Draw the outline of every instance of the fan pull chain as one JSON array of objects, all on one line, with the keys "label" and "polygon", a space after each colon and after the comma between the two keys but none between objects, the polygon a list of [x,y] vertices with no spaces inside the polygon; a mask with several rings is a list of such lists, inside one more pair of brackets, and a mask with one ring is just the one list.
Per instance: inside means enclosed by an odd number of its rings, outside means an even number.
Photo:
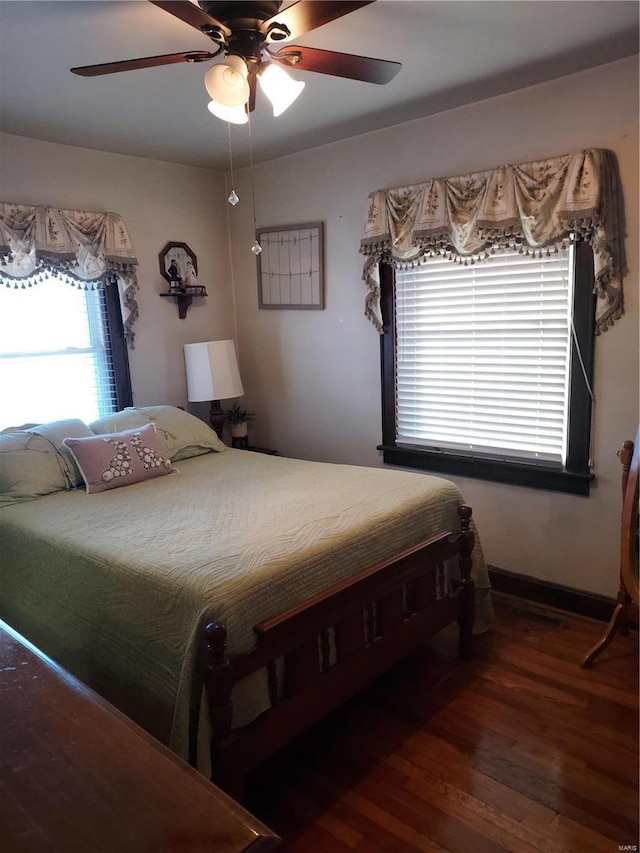
[{"label": "fan pull chain", "polygon": [[258,256],[262,251],[262,247],[257,239],[257,232],[256,211],[254,177],[253,154],[252,144],[251,123],[250,113],[248,113],[249,156],[250,158],[250,171],[252,198],[253,221],[256,238],[251,248],[254,255]]},{"label": "fan pull chain", "polygon": [[240,200],[234,188],[234,181],[233,162],[232,155],[231,132],[231,123],[227,121],[228,133],[229,154],[231,181],[231,192],[228,198],[229,205],[235,206]]}]

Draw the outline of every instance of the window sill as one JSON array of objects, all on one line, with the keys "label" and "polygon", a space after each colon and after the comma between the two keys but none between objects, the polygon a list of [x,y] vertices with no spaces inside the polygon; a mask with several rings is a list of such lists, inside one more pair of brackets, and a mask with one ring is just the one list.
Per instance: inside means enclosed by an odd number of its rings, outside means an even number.
[{"label": "window sill", "polygon": [[382,451],[384,463],[402,467],[416,468],[432,472],[449,474],[540,489],[588,496],[594,475],[590,473],[583,474],[571,472],[565,469],[515,462],[511,462],[435,452],[411,447],[390,445],[379,445],[377,449]]}]

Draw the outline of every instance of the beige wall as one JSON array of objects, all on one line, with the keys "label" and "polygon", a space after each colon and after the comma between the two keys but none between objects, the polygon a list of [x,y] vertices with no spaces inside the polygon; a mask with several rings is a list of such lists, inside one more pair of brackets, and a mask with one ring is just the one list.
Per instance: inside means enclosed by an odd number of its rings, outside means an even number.
[{"label": "beige wall", "polygon": [[597,339],[595,370],[595,456],[597,480],[588,498],[466,479],[458,480],[474,510],[488,562],[506,569],[608,595],[616,594],[620,473],[616,453],[623,440],[634,437],[638,419],[638,58],[622,61],[497,98],[322,147],[254,167],[258,225],[269,226],[323,220],[326,231],[327,306],[325,311],[258,311],[255,259],[249,250],[254,236],[247,171],[236,174],[236,188],[242,200],[230,213],[240,360],[247,402],[258,414],[252,438],[285,454],[310,459],[378,466],[382,464],[376,446],[380,442],[379,337],[363,315],[362,257],[357,253],[369,190],[418,182],[432,176],[459,174],[504,163],[524,162],[591,147],[611,148],[618,156],[626,200],[629,272],[625,284],[627,314],[611,331]]},{"label": "beige wall", "polygon": [[[504,568],[607,595],[616,593],[619,502],[619,466],[615,453],[624,439],[633,437],[638,419],[638,61],[623,61],[501,97],[284,158],[255,168],[258,225],[268,226],[322,220],[326,229],[327,310],[323,311],[258,311],[248,171],[236,174],[241,203],[232,210],[227,204],[223,176],[218,173],[0,134],[0,197],[7,201],[115,211],[125,217],[139,258],[140,316],[131,363],[135,402],[140,405],[164,402],[183,405],[186,398],[182,345],[187,342],[236,336],[247,403],[258,415],[252,438],[291,456],[379,467],[380,413],[378,334],[363,316],[362,257],[357,253],[369,190],[564,153],[586,147],[608,147],[618,154],[626,198],[629,270],[625,284],[627,315],[596,343],[596,483],[589,498],[459,479],[467,499],[473,506],[488,561]],[[158,253],[168,240],[186,241],[198,255],[200,279],[211,295],[179,321],[175,305],[157,295],[165,288],[158,270]],[[228,254],[231,229],[232,263]]]},{"label": "beige wall", "polygon": [[[229,248],[226,215],[224,177],[221,173],[6,135],[0,135],[0,197],[3,201],[53,205],[66,208],[117,212],[124,217],[139,260],[138,272],[140,317],[135,326],[136,336],[135,348],[130,354],[134,401],[138,406],[165,403],[183,405],[187,402],[182,344],[234,336],[234,327]],[[168,241],[186,242],[198,257],[198,281],[207,287],[207,299],[195,300],[185,319],[180,320],[173,300],[160,298],[158,294],[167,288],[167,282],[160,276],[158,255]]]}]

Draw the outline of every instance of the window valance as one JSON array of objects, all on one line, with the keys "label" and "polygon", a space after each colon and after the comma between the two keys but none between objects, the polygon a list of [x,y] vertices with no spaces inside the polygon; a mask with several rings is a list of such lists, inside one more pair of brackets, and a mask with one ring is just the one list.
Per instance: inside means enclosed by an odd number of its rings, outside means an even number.
[{"label": "window valance", "polygon": [[134,335],[132,327],[138,316],[136,267],[137,261],[127,229],[122,217],[115,213],[100,213],[60,209],[55,207],[0,203],[0,283],[16,288],[34,285],[44,280],[49,272],[67,279],[70,284],[87,289],[96,289],[114,283],[118,286],[123,309],[125,333],[129,345],[133,346]]},{"label": "window valance", "polygon": [[462,176],[430,179],[421,184],[371,192],[368,198],[367,220],[360,250],[366,257],[363,276],[367,286],[365,314],[382,332],[378,267],[380,260],[396,266],[410,266],[426,256],[442,253],[458,263],[473,264],[489,256],[491,249],[516,246],[524,253],[549,253],[568,240],[583,238],[589,242],[594,253],[596,303],[596,332],[605,331],[623,312],[622,277],[625,271],[622,220],[622,199],[614,153],[606,150],[590,149],[574,154],[517,165],[507,165]]}]

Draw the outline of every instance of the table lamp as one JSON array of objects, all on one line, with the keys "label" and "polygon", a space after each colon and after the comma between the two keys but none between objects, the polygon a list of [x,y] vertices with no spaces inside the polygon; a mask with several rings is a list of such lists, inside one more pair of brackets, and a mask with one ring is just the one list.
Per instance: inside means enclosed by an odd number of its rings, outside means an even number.
[{"label": "table lamp", "polygon": [[188,398],[189,402],[211,401],[210,416],[211,425],[221,439],[225,418],[219,400],[244,396],[244,391],[239,373],[234,340],[223,340],[188,344],[184,345]]}]

